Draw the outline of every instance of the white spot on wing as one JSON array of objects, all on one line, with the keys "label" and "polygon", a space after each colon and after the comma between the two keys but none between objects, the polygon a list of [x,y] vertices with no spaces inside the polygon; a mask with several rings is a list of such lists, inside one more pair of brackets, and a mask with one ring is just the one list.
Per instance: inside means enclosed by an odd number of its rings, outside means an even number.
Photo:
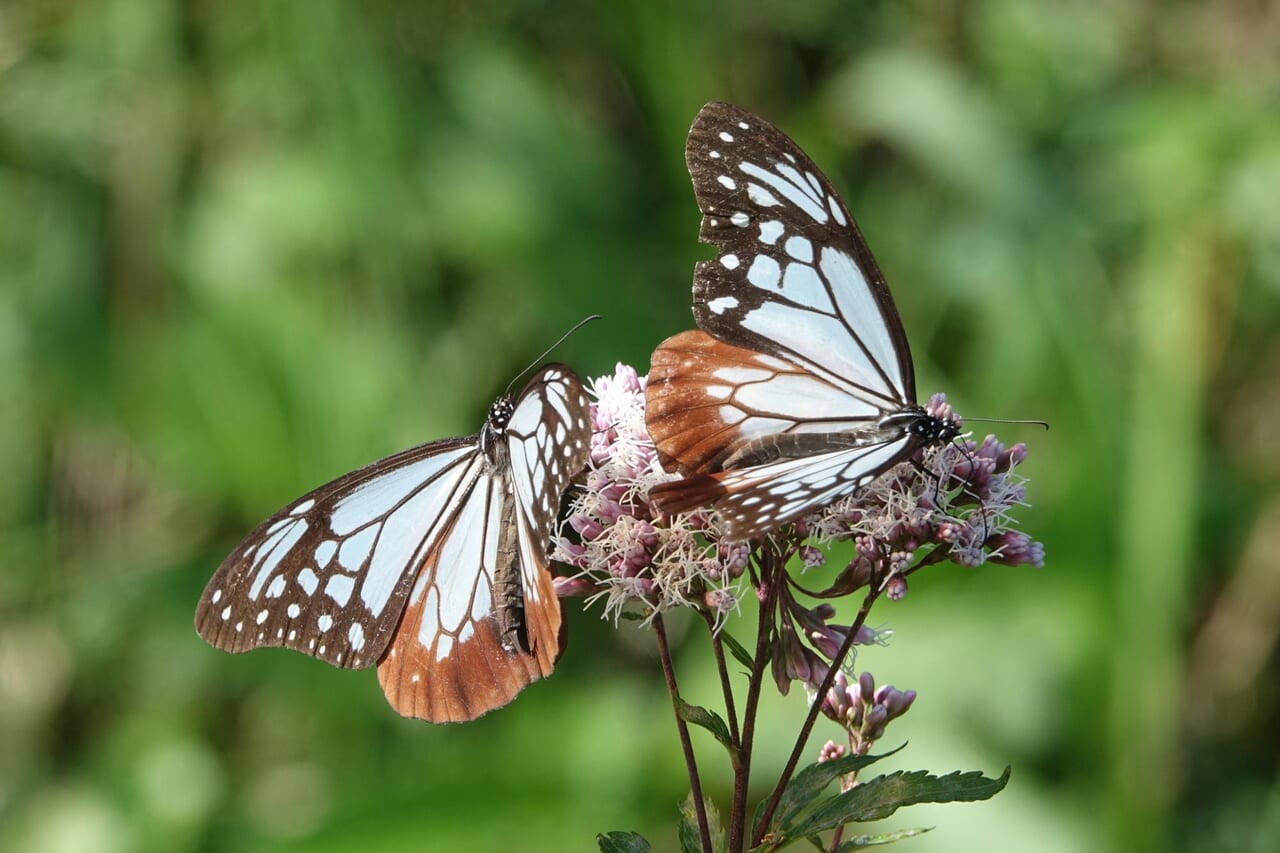
[{"label": "white spot on wing", "polygon": [[256,619],[256,623],[260,625],[264,623],[268,617],[269,610],[263,608],[259,613]]},{"label": "white spot on wing", "polygon": [[[333,626],[333,620],[331,615],[327,614],[322,614],[317,621],[317,626],[321,632],[327,632]],[[323,645],[320,650],[323,654]]]},{"label": "white spot on wing", "polygon": [[[377,536],[379,532],[380,525],[375,524],[368,527],[343,542],[338,552],[338,562],[346,571],[354,573],[359,572],[367,558]],[[317,558],[321,549],[317,548]]]},{"label": "white spot on wing", "polygon": [[351,625],[348,634],[348,639],[351,645],[352,651],[360,651],[364,645],[364,634],[362,625],[357,622]]},{"label": "white spot on wing", "polygon": [[768,255],[761,254],[756,256],[747,274],[748,281],[757,287],[768,289],[778,288],[781,272],[778,262]]},{"label": "white spot on wing", "polygon": [[811,263],[813,259],[813,250],[812,243],[806,238],[800,235],[796,235],[788,238],[785,244],[785,250],[789,255],[797,260],[807,263]]},{"label": "white spot on wing", "polygon": [[723,131],[719,134],[719,138],[723,141],[730,142],[734,141],[734,137],[728,132]]},{"label": "white spot on wing", "polygon": [[726,175],[722,175],[717,178],[718,182],[727,189],[732,190],[736,190],[736,182],[731,178]]},{"label": "white spot on wing", "polygon": [[211,603],[215,604],[219,602],[222,596],[222,590],[218,588],[214,593],[211,599]]},{"label": "white spot on wing", "polygon": [[775,220],[769,220],[760,224],[760,242],[770,245],[774,245],[778,239],[784,232],[784,227],[781,221]]},{"label": "white spot on wing", "polygon": [[753,182],[749,182],[747,186],[747,192],[749,200],[762,207],[768,207],[777,206],[781,204],[778,198],[762,186]]},{"label": "white spot on wing", "polygon": [[707,305],[708,309],[714,313],[720,314],[729,309],[735,308],[739,303],[735,297],[731,296],[724,296],[711,300]]},{"label": "white spot on wing", "polygon": [[736,254],[726,254],[721,257],[720,260],[721,265],[730,270],[736,269],[741,264]]},{"label": "white spot on wing", "polygon": [[318,566],[323,568],[327,566],[337,550],[337,543],[332,540],[325,540],[316,548],[315,557]]},{"label": "white spot on wing", "polygon": [[277,575],[268,586],[266,593],[266,597],[270,599],[278,598],[284,591],[286,584],[286,580],[284,575]]},{"label": "white spot on wing", "polygon": [[354,578],[345,575],[335,574],[329,578],[324,591],[327,595],[341,606],[345,607],[348,603],[354,590],[355,582]]},{"label": "white spot on wing", "polygon": [[287,613],[290,619],[296,619],[300,614],[300,606],[296,603],[292,603],[288,606]]},{"label": "white spot on wing", "polygon": [[297,582],[303,589],[308,596],[313,595],[318,585],[318,578],[314,571],[310,568],[305,568],[297,575]]},{"label": "white spot on wing", "polygon": [[290,514],[296,516],[303,514],[312,508],[315,504],[315,499],[307,499],[292,509]]},{"label": "white spot on wing", "polygon": [[732,224],[738,227],[746,227],[750,222],[750,218],[745,212],[736,212],[729,218]]},{"label": "white spot on wing", "polygon": [[830,210],[833,217],[838,224],[842,226],[847,225],[847,220],[837,199],[833,196],[827,196],[827,205]]}]

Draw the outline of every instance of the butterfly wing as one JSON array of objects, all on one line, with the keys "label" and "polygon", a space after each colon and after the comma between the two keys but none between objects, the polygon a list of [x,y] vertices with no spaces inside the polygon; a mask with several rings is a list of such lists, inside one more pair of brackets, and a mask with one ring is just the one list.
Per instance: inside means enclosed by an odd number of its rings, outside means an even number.
[{"label": "butterfly wing", "polygon": [[401,627],[379,666],[379,678],[388,699],[400,714],[440,722],[469,720],[511,701],[524,686],[551,673],[561,650],[561,614],[547,562],[550,534],[564,489],[586,463],[590,434],[586,396],[578,379],[565,366],[550,365],[532,379],[518,397],[503,439],[506,462],[478,481],[427,560],[410,595]]},{"label": "butterfly wing", "polygon": [[915,449],[916,442],[909,433],[861,444],[852,444],[841,450],[781,459],[764,464],[710,474],[696,474],[677,481],[660,484],[650,490],[649,497],[664,513],[671,514],[710,505],[717,511],[721,533],[729,541],[744,541],[752,539],[834,501],[867,484],[884,471],[902,461]]},{"label": "butterfly wing", "polygon": [[882,418],[915,405],[914,371],[903,327],[882,276],[853,219],[828,180],[796,144],[766,121],[729,104],[713,103],[702,108],[687,138],[686,159],[703,216],[700,237],[720,250],[715,258],[696,265],[693,314],[701,330],[673,336],[654,350],[646,393],[646,421],[665,467],[690,479],[655,486],[649,497],[666,513],[709,504],[719,510],[728,536],[749,539],[853,491],[911,453],[918,442],[901,427],[882,428]]},{"label": "butterfly wing", "polygon": [[830,380],[784,358],[729,345],[699,330],[683,332],[662,343],[653,353],[646,388],[646,424],[666,469],[688,475],[719,470],[728,462],[773,436],[809,436],[815,449],[821,447],[821,436],[869,429],[880,419],[884,411]]},{"label": "butterfly wing", "polygon": [[686,160],[703,217],[700,238],[720,249],[716,258],[696,265],[694,288],[694,315],[699,327],[727,344],[787,359],[883,410],[892,411],[915,402],[914,375],[905,331],[879,268],[848,211],[826,177],[787,136],[759,117],[726,103],[709,103],[698,113],[687,140]]},{"label": "butterfly wing", "polygon": [[509,423],[507,433],[513,490],[516,500],[516,530],[519,549],[523,598],[523,626],[528,648],[543,660],[553,663],[560,647],[561,617],[551,575],[547,568],[551,537],[559,511],[562,494],[587,463],[590,451],[591,427],[588,398],[577,375],[563,365],[550,364],[526,386]]},{"label": "butterfly wing", "polygon": [[512,505],[501,470],[475,477],[456,512],[425,557],[406,604],[400,625],[378,666],[379,681],[390,704],[402,715],[437,722],[467,721],[511,701],[526,685],[552,671],[542,660],[505,644],[498,614],[501,604],[497,589],[499,573],[512,562]]},{"label": "butterfly wing", "polygon": [[232,653],[260,647],[283,646],[346,668],[363,668],[377,661],[393,635],[418,567],[432,548],[480,474],[482,464],[475,437],[432,442],[381,460],[311,492],[265,521],[223,561],[204,591],[196,611],[196,629],[209,644]]}]

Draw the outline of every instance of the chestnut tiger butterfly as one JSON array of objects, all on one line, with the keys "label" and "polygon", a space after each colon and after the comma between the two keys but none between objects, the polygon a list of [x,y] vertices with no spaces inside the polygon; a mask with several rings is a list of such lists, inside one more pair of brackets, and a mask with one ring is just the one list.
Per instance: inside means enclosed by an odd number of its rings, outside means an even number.
[{"label": "chestnut tiger butterfly", "polygon": [[431,442],[382,459],[304,495],[262,523],[221,563],[199,601],[194,624],[202,638],[217,648],[237,653],[260,647],[283,646],[348,669],[376,666],[387,701],[402,715],[437,722],[467,721],[510,702],[522,688],[553,671],[562,647],[561,612],[548,566],[549,539],[565,488],[587,462],[591,432],[587,399],[579,378],[566,366],[553,363],[540,370],[514,398],[505,395],[492,404],[480,434]]},{"label": "chestnut tiger butterfly", "polygon": [[921,448],[951,440],[959,434],[959,419],[934,417],[917,403],[911,352],[897,311],[879,268],[845,205],[824,175],[791,139],[763,119],[730,104],[709,103],[698,113],[687,139],[686,160],[702,215],[700,239],[719,248],[718,256],[695,266],[693,309],[698,329],[672,336],[653,352],[646,394],[646,422],[665,468],[685,478],[653,487],[649,498],[667,514],[708,506],[719,511],[723,533],[736,541],[753,538],[856,491]]}]

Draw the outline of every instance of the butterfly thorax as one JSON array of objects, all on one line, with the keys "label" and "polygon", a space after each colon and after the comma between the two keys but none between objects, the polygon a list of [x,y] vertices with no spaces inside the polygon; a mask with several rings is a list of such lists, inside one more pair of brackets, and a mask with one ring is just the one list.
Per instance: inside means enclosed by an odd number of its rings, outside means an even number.
[{"label": "butterfly thorax", "polygon": [[500,440],[505,437],[508,424],[514,412],[514,405],[511,399],[505,396],[498,398],[491,406],[479,437],[481,451],[492,466],[499,467],[507,463],[508,449],[506,443]]},{"label": "butterfly thorax", "polygon": [[947,442],[959,435],[961,430],[959,422],[953,417],[941,418],[931,414],[921,406],[911,406],[882,417],[877,425],[883,431],[906,432],[914,436],[918,445],[925,446]]}]

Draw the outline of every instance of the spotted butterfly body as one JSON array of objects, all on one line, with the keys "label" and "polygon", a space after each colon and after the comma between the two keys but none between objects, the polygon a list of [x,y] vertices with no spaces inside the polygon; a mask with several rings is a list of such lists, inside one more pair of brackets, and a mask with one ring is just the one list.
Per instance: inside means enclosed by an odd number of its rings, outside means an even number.
[{"label": "spotted butterfly body", "polygon": [[578,378],[564,365],[548,365],[513,399],[496,400],[479,435],[424,444],[371,464],[307,494],[260,525],[221,564],[201,596],[195,619],[198,633],[213,646],[232,652],[281,645],[346,669],[377,665],[379,680],[390,703],[402,715],[440,722],[468,720],[508,703],[524,686],[552,672],[562,647],[561,615],[547,563],[548,544],[563,492],[588,459],[590,434],[588,401]]},{"label": "spotted butterfly body", "polygon": [[646,393],[646,423],[665,467],[685,477],[650,490],[651,501],[668,514],[709,505],[718,510],[726,537],[751,539],[853,492],[925,446],[954,438],[959,423],[933,416],[917,404],[912,360],[904,329],[880,270],[849,212],[824,175],[792,140],[760,117],[725,103],[710,103],[699,112],[688,137],[686,158],[702,217],[700,239],[719,248],[717,257],[696,265],[692,306],[698,328],[667,339],[653,353]]}]

